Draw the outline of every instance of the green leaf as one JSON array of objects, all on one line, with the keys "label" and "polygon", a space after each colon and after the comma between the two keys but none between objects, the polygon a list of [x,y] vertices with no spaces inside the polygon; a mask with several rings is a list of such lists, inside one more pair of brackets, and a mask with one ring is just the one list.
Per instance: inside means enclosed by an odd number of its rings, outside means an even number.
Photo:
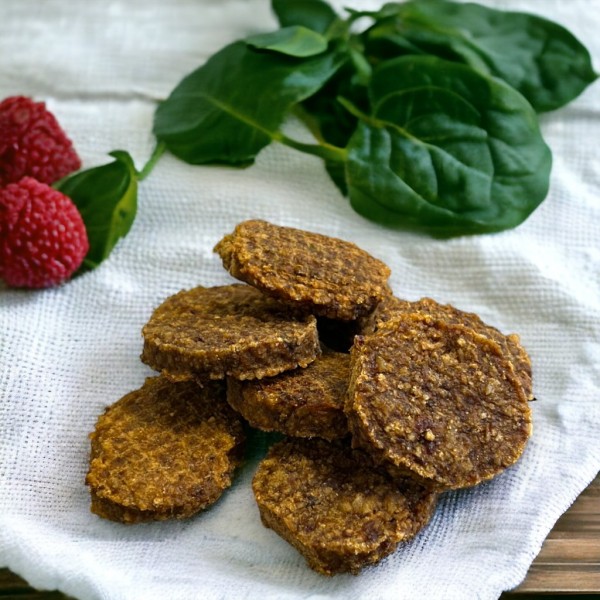
[{"label": "green leaf", "polygon": [[346,110],[339,101],[339,96],[349,99],[363,110],[369,112],[369,102],[366,88],[355,83],[353,79],[355,71],[351,62],[348,62],[318,91],[302,103],[302,107],[306,114],[299,115],[308,125],[317,139],[339,147],[345,147],[356,128],[357,119]]},{"label": "green leaf", "polygon": [[466,66],[431,57],[408,56],[382,63],[374,72],[370,88],[373,115],[363,117],[347,148],[346,176],[351,203],[358,212],[369,218],[391,226],[422,229],[439,236],[498,231],[514,227],[523,222],[544,199],[548,191],[551,154],[541,135],[535,112],[521,94],[499,80],[485,76]]},{"label": "green leaf", "polygon": [[94,269],[108,257],[118,240],[129,232],[137,211],[137,174],[131,156],[126,151],[114,151],[109,154],[117,160],[108,164],[82,171],[60,181],[56,186],[58,190],[71,198],[80,211],[86,227],[90,248],[83,264],[83,270]]},{"label": "green leaf", "polygon": [[317,32],[324,35],[334,23],[339,20],[338,16],[331,6],[326,2],[322,0],[272,0],[272,8],[276,15],[282,27],[286,27],[296,25],[300,25]]},{"label": "green leaf", "polygon": [[484,73],[502,78],[526,97],[538,112],[550,111],[564,105],[579,95],[597,76],[593,69],[589,52],[574,35],[558,24],[538,16],[524,13],[500,11],[472,3],[458,3],[445,0],[414,0],[401,4],[387,4],[386,18],[374,25],[365,35],[368,52],[384,59],[409,51],[411,46],[425,52],[444,58],[463,62]]},{"label": "green leaf", "polygon": [[215,54],[201,67],[182,80],[166,101],[159,105],[155,115],[154,133],[174,155],[191,164],[215,163],[245,165],[251,163],[260,150],[278,137],[278,130],[293,105],[312,95],[329,80],[347,59],[343,53],[333,48],[314,57],[300,59],[276,53],[255,51],[243,42],[235,42]]},{"label": "green leaf", "polygon": [[344,162],[334,161],[328,160],[330,161],[325,161],[325,167],[327,173],[335,185],[343,196],[348,196],[348,186],[346,180],[346,171]]},{"label": "green leaf", "polygon": [[327,49],[328,43],[327,39],[319,33],[302,26],[289,26],[271,33],[261,34],[249,37],[245,40],[248,45],[254,48],[268,50],[290,56],[303,58],[317,55],[323,52]]},{"label": "green leaf", "polygon": [[392,17],[396,17],[399,12],[399,4],[395,3],[386,3],[379,9],[375,11],[363,10],[357,10],[350,8],[345,9],[355,20],[361,17],[367,17],[376,21],[380,21]]}]

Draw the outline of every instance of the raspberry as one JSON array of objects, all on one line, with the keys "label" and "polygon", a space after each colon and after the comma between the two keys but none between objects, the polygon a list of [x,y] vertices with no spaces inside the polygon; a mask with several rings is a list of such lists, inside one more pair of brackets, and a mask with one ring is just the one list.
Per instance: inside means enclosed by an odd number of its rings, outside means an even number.
[{"label": "raspberry", "polygon": [[31,176],[44,183],[50,184],[80,168],[81,162],[70,140],[61,128],[53,114],[48,111],[43,102],[34,102],[29,98],[20,96],[6,98],[0,105],[0,186],[19,181],[23,176]]},{"label": "raspberry", "polygon": [[89,248],[86,230],[81,216],[71,199],[47,185],[28,176],[17,183],[11,184],[0,190],[0,276],[9,285],[15,287],[42,288],[58,284],[68,278],[79,267]]}]

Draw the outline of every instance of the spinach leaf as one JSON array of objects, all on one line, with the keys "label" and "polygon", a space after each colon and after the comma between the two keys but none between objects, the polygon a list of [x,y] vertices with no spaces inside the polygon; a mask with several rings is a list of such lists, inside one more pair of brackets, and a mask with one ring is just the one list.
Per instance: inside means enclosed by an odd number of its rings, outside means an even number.
[{"label": "spinach leaf", "polygon": [[257,49],[262,49],[276,52],[290,56],[303,58],[317,55],[327,50],[328,42],[324,36],[314,31],[302,26],[289,26],[274,32],[256,35],[246,38],[246,43],[250,46]]},{"label": "spinach leaf", "polygon": [[201,67],[182,80],[166,101],[159,105],[155,115],[154,132],[173,154],[191,164],[216,163],[243,165],[251,163],[260,150],[278,137],[278,130],[293,105],[312,95],[326,83],[344,63],[347,57],[332,44],[332,48],[314,57],[300,59],[273,52],[260,52],[251,48],[244,42],[235,42],[215,54]]},{"label": "spinach leaf", "polygon": [[550,111],[564,105],[579,95],[597,76],[593,69],[589,52],[571,33],[558,24],[538,16],[524,13],[500,11],[473,3],[458,3],[445,0],[412,0],[402,4],[387,4],[379,20],[365,35],[366,51],[383,59],[409,52],[411,46],[420,51],[463,62],[484,73],[502,78],[526,97],[538,112]]},{"label": "spinach leaf", "polygon": [[363,111],[368,112],[370,107],[366,88],[353,82],[354,69],[349,62],[340,69],[336,75],[314,94],[302,103],[302,107],[307,115],[300,114],[301,118],[306,122],[317,139],[341,147],[345,147],[356,128],[357,118],[346,110],[338,100],[340,96],[348,99]]},{"label": "spinach leaf", "polygon": [[[367,113],[370,109],[366,88],[355,81],[355,69],[349,60],[323,88],[307,99],[302,104],[296,111],[297,116],[306,124],[317,140],[321,143],[343,148],[347,145],[357,126],[358,118],[343,107],[338,98],[342,97],[351,101],[353,105]],[[347,195],[347,187],[345,179],[345,167],[343,162],[325,159],[325,166],[328,174],[343,195]]]},{"label": "spinach leaf", "polygon": [[300,25],[317,32],[324,35],[334,23],[338,20],[338,16],[330,5],[322,0],[272,0],[272,8],[276,15],[282,27],[294,25]]},{"label": "spinach leaf", "polygon": [[523,96],[501,81],[483,75],[469,67],[432,57],[406,56],[382,63],[374,72],[369,91],[373,109],[371,115],[361,117],[360,123],[347,148],[346,177],[352,206],[364,216],[392,226],[421,228],[439,236],[504,230],[520,224],[544,199],[548,190],[551,154],[541,135],[535,112]]},{"label": "spinach leaf", "polygon": [[[534,15],[502,12],[477,5],[446,0],[409,0],[404,3],[389,3],[374,11],[345,10],[349,14],[342,19],[325,0],[272,0],[272,6],[283,28],[278,31],[250,37],[227,46],[182,81],[156,111],[153,129],[160,145],[190,164],[218,163],[241,166],[251,164],[260,150],[273,140],[322,159],[330,177],[359,213],[391,226],[413,227],[443,236],[503,230],[520,224],[543,200],[548,190],[551,155],[541,135],[536,113],[557,108],[577,96],[595,77],[588,51],[563,27]],[[288,138],[280,127],[293,110],[314,134],[316,144]],[[375,22],[365,31],[358,28],[362,16]]]},{"label": "spinach leaf", "polygon": [[80,270],[89,270],[96,267],[107,258],[119,239],[123,237],[129,232],[137,211],[137,175],[131,156],[126,151],[115,151],[109,154],[117,159],[111,163],[79,172],[60,181],[54,186],[60,191],[71,198],[80,211],[86,227],[90,248]]}]

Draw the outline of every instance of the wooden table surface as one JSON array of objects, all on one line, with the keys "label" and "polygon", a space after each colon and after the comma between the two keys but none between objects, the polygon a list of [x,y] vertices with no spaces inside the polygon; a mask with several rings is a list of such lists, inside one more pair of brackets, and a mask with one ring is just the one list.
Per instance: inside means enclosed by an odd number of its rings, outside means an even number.
[{"label": "wooden table surface", "polygon": [[[533,563],[524,582],[514,591],[502,595],[502,600],[525,600],[531,598],[547,598],[547,595],[564,594],[600,595],[600,474],[581,495],[567,512],[560,518],[544,543],[540,553]],[[67,597],[57,592],[37,592],[24,581],[6,569],[0,569],[0,598],[4,599],[13,598],[17,600],[65,600]]]}]

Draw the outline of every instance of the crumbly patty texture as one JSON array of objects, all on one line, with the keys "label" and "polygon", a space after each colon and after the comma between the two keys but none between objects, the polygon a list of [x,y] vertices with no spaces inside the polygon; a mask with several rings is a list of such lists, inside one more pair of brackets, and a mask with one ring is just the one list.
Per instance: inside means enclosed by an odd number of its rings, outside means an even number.
[{"label": "crumbly patty texture", "polygon": [[227,235],[216,245],[215,250],[222,258],[224,266],[233,276],[258,288],[274,297],[318,315],[334,319],[351,320],[372,311],[387,291],[386,283],[391,271],[386,265],[352,243],[335,238],[287,227],[278,226],[261,220],[251,220],[240,223],[231,234]]},{"label": "crumbly patty texture", "polygon": [[239,284],[206,288],[198,287],[180,292],[164,301],[154,312],[143,329],[144,345],[141,360],[173,380],[208,379],[221,379],[229,375],[241,380],[277,375],[285,370],[306,366],[320,354],[320,349],[315,316],[298,313],[250,286]]},{"label": "crumbly patty texture", "polygon": [[411,538],[429,521],[435,507],[436,497],[433,492],[407,479],[402,482],[394,480],[386,473],[375,468],[367,455],[341,442],[332,443],[317,439],[303,440],[289,438],[274,445],[259,466],[253,481],[253,489],[264,525],[272,529],[297,549],[306,559],[310,567],[322,574],[329,575],[345,572],[358,573],[363,567],[375,563],[395,550],[398,544]]},{"label": "crumbly patty texture", "polygon": [[495,328],[485,323],[477,314],[463,311],[449,304],[441,304],[430,298],[425,297],[417,301],[412,302],[395,297],[390,293],[376,308],[371,314],[361,320],[359,329],[362,334],[374,333],[380,325],[404,313],[417,312],[445,321],[450,324],[463,325],[469,327],[479,334],[486,336],[498,343],[507,357],[513,364],[528,400],[533,400],[532,370],[530,357],[521,344],[519,336],[515,333],[506,335]]},{"label": "crumbly patty texture", "polygon": [[348,436],[348,427],[343,408],[348,384],[350,365],[350,358],[348,354],[333,352],[326,352],[304,369],[297,369],[283,373],[275,377],[240,382],[228,377],[227,392],[227,399],[230,405],[244,417],[252,426],[265,431],[275,431],[298,437],[318,437],[331,440]]},{"label": "crumbly patty texture", "polygon": [[215,502],[230,485],[242,458],[248,426],[281,435],[258,466],[251,484],[262,522],[298,550],[312,569],[321,574],[357,573],[388,556],[427,525],[433,515],[439,492],[475,486],[496,476],[519,459],[531,434],[532,373],[530,359],[516,334],[505,335],[473,314],[425,297],[415,302],[396,298],[388,284],[390,268],[351,242],[258,220],[241,222],[214,247],[227,271],[244,283],[184,290],[164,300],[143,328],[142,361],[161,373],[105,410],[91,435],[91,456],[86,482],[90,489],[92,513],[113,521],[132,523],[190,517]]},{"label": "crumbly patty texture", "polygon": [[454,325],[420,313],[406,313],[380,325],[376,333],[357,339],[351,354],[351,376],[345,409],[355,445],[368,451],[376,460],[386,464],[391,472],[411,475],[442,489],[456,489],[472,486],[491,478],[515,462],[521,456],[531,432],[531,413],[523,388],[512,364],[495,341],[463,325]]},{"label": "crumbly patty texture", "polygon": [[233,473],[241,461],[244,438],[242,421],[226,402],[223,382],[212,382],[202,387],[192,382],[173,383],[162,377],[147,378],[142,388],[128,394],[107,409],[98,419],[95,430],[91,435],[91,457],[86,482],[91,491],[93,512],[104,518],[126,523],[189,517],[216,501],[231,484]]}]

